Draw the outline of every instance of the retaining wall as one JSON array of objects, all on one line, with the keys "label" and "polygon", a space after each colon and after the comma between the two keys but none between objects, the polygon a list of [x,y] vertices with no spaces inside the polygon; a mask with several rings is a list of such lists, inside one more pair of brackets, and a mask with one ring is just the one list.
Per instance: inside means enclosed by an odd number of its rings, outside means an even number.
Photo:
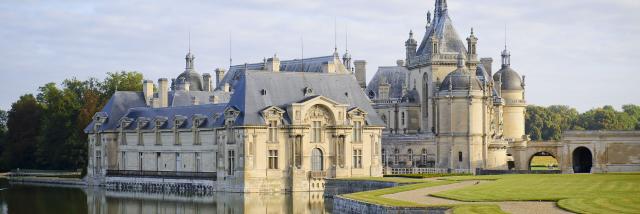
[{"label": "retaining wall", "polygon": [[431,214],[442,214],[446,213],[451,208],[447,207],[430,207],[416,208],[396,207],[392,207],[374,204],[355,200],[346,198],[342,196],[335,196],[333,202],[333,213],[339,213],[358,214],[362,213],[375,214],[385,214],[389,213],[398,214],[422,214],[426,213]]}]

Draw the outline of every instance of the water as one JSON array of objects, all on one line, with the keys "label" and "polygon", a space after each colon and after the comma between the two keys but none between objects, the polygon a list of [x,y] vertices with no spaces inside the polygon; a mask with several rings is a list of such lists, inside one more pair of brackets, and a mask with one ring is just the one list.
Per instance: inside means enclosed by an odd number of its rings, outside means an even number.
[{"label": "water", "polygon": [[93,214],[112,213],[145,213],[188,214],[211,213],[233,214],[248,213],[305,213],[318,214],[331,213],[331,199],[322,198],[322,193],[260,194],[254,193],[247,194],[233,193],[216,193],[211,196],[184,196],[174,195],[108,191],[96,188],[58,187],[51,186],[10,184],[3,178],[0,182],[0,213],[34,214],[47,213],[76,214],[89,213]]}]

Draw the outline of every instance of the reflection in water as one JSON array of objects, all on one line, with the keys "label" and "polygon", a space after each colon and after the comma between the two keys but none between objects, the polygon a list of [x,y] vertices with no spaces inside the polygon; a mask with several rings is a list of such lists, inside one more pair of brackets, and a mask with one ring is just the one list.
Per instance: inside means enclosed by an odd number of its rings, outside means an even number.
[{"label": "reflection in water", "polygon": [[3,180],[0,184],[0,189],[8,188],[0,191],[0,209],[6,209],[5,213],[67,213],[71,214],[80,213],[100,214],[105,213],[147,213],[188,214],[211,213],[237,214],[246,213],[309,213],[313,214],[330,213],[331,205],[330,199],[324,199],[321,192],[315,193],[265,194],[252,193],[248,194],[234,193],[217,193],[211,196],[183,196],[163,194],[154,194],[131,192],[121,192],[109,191],[96,188],[73,188],[21,185],[9,185]]}]

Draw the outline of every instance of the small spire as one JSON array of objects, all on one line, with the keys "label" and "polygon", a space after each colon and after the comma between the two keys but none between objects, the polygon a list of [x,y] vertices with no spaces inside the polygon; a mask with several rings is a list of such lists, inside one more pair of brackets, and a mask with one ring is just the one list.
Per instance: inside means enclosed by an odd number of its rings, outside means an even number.
[{"label": "small spire", "polygon": [[413,34],[412,30],[410,30],[409,37],[411,40],[413,38]]},{"label": "small spire", "polygon": [[427,24],[430,25],[431,23],[431,11],[428,11],[427,16]]},{"label": "small spire", "polygon": [[474,35],[474,29],[475,28],[471,27],[471,35]]}]

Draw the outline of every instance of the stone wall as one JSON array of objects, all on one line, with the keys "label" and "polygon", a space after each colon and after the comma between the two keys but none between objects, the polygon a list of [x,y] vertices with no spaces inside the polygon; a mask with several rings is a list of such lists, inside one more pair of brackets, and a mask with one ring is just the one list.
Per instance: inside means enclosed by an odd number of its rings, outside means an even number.
[{"label": "stone wall", "polygon": [[385,214],[389,213],[400,214],[422,214],[426,213],[431,214],[442,214],[446,213],[451,208],[445,207],[431,207],[417,208],[395,207],[384,206],[355,200],[346,198],[341,196],[335,196],[333,203],[333,213],[350,213],[357,214],[361,213],[376,214]]}]

